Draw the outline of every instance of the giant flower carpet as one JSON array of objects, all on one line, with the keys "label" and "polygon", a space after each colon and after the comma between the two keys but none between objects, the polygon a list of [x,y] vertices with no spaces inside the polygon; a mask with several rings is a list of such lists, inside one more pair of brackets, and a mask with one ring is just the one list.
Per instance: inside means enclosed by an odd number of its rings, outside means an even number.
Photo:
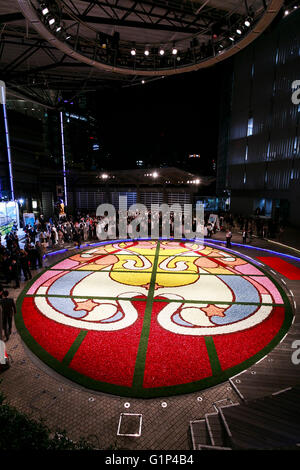
[{"label": "giant flower carpet", "polygon": [[269,352],[283,337],[291,324],[292,312],[285,292],[262,268],[227,250],[200,242],[139,240],[102,243],[63,259],[41,273],[29,284],[18,299],[17,328],[28,347],[43,361],[62,375],[88,388],[118,395],[137,397],[156,397],[196,391],[219,383],[247,368]]}]

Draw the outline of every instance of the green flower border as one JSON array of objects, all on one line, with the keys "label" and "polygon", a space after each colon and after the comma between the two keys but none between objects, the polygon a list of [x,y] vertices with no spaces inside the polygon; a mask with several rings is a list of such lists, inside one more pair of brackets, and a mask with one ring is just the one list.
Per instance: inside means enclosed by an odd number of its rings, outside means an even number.
[{"label": "green flower border", "polygon": [[[213,375],[195,382],[173,386],[171,386],[143,389],[141,379],[144,369],[145,353],[137,353],[134,376],[137,377],[132,387],[127,387],[110,384],[103,382],[97,381],[81,374],[69,368],[68,365],[86,335],[85,330],[81,329],[75,341],[66,355],[62,362],[58,361],[37,343],[26,328],[22,316],[22,305],[27,292],[36,280],[45,272],[53,267],[59,262],[72,256],[69,252],[65,257],[55,262],[34,277],[25,287],[17,300],[17,313],[15,319],[17,329],[23,341],[36,356],[51,368],[68,379],[88,389],[120,396],[136,398],[154,398],[171,396],[195,392],[221,383],[234,376],[253,365],[275,348],[288,331],[292,323],[293,315],[293,310],[290,302],[284,289],[265,269],[260,267],[261,272],[272,281],[279,291],[284,301],[285,315],[284,321],[280,330],[267,346],[250,358],[231,368],[222,371],[216,351],[212,336],[206,336],[205,340]],[[143,326],[140,342],[143,346],[144,350],[147,345],[150,325],[151,314],[148,321]],[[158,253],[158,249],[154,259],[157,264]],[[215,247],[225,252],[227,248]],[[246,259],[248,263],[256,267],[254,263]],[[77,252],[86,251],[86,247],[82,250]],[[244,259],[242,254],[238,255]],[[150,280],[153,284],[154,279]]]}]

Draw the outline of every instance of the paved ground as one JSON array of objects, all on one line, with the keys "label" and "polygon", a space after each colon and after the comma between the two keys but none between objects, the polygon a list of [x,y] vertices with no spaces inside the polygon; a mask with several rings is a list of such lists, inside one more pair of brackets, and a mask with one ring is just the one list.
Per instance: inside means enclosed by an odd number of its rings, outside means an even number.
[{"label": "paved ground", "polygon": [[[12,335],[6,345],[13,362],[11,368],[1,375],[2,382],[1,389],[7,397],[7,401],[21,411],[36,419],[42,418],[52,430],[65,429],[71,439],[77,440],[82,436],[98,449],[159,450],[190,450],[188,430],[190,421],[202,418],[205,414],[214,412],[213,403],[220,400],[230,400],[234,402],[241,402],[242,398],[234,382],[228,381],[215,387],[196,393],[176,397],[156,399],[128,399],[90,391],[79,386],[58,375],[42,363],[24,346],[14,326]],[[116,436],[121,413],[134,413],[142,415],[142,431],[140,437],[128,437]],[[277,246],[264,240],[254,239],[253,245],[278,251],[299,257],[299,253]],[[234,249],[251,257],[254,253],[253,249],[243,247],[233,246]],[[58,261],[65,253],[50,256],[45,261],[45,265]],[[300,281],[292,281],[293,294],[300,296]],[[21,289],[9,289],[16,300],[26,282],[21,282]],[[290,352],[290,341],[287,337],[280,346]],[[240,244],[241,236],[237,233],[232,240]],[[220,234],[214,238],[224,239],[226,234]],[[296,297],[297,319],[300,313]],[[295,264],[300,265],[296,260],[289,260]],[[292,288],[287,281],[286,289]],[[287,375],[286,382],[290,381]],[[295,300],[290,295],[291,301]],[[296,325],[300,322],[296,319]]]}]

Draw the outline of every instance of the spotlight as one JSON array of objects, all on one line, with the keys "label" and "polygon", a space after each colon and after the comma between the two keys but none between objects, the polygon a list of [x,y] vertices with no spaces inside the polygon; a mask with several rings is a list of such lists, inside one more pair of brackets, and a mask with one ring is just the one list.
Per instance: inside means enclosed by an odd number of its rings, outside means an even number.
[{"label": "spotlight", "polygon": [[56,32],[62,31],[60,30],[62,29],[61,26],[59,26],[56,28]]},{"label": "spotlight", "polygon": [[229,35],[229,40],[233,42],[235,41],[233,40],[235,40],[233,35],[231,35],[230,37]]},{"label": "spotlight", "polygon": [[165,52],[164,49],[160,48],[159,53],[162,57],[163,56]]},{"label": "spotlight", "polygon": [[137,49],[133,48],[131,50],[131,55],[134,56],[136,55],[136,50]]},{"label": "spotlight", "polygon": [[66,36],[66,40],[70,39],[71,37],[72,36],[68,35]]},{"label": "spotlight", "polygon": [[250,17],[246,18],[246,19],[244,23],[245,26],[249,28],[251,25],[251,21],[252,21]]},{"label": "spotlight", "polygon": [[177,55],[178,51],[176,47],[174,46],[172,49],[172,53],[173,55]]},{"label": "spotlight", "polygon": [[42,9],[42,13],[44,16],[48,14],[49,13],[49,9],[46,7],[45,7]]},{"label": "spotlight", "polygon": [[145,57],[146,56],[149,56],[150,52],[148,48],[146,48],[144,52]]},{"label": "spotlight", "polygon": [[289,13],[289,10],[285,10],[284,14],[286,17]]},{"label": "spotlight", "polygon": [[141,83],[144,84],[145,84],[145,80],[142,80]]},{"label": "spotlight", "polygon": [[239,26],[236,30],[237,34],[242,35],[242,30]]},{"label": "spotlight", "polygon": [[50,18],[48,22],[50,26],[55,23],[55,19],[53,18],[54,17]]}]

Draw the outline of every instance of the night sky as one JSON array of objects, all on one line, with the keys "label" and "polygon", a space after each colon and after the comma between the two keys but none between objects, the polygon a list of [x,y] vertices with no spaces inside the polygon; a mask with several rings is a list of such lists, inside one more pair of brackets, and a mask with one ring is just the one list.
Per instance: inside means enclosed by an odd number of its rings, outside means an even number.
[{"label": "night sky", "polygon": [[222,66],[216,66],[202,71],[187,73],[174,77],[167,77],[141,85],[111,91],[104,94],[99,92],[97,96],[97,117],[101,123],[103,144],[112,157],[108,166],[112,168],[136,168],[136,160],[142,160],[149,166],[182,166],[189,153],[200,153],[202,160],[197,162],[199,171],[203,173],[210,173],[212,159],[217,159],[220,94],[220,86],[222,75]]}]

